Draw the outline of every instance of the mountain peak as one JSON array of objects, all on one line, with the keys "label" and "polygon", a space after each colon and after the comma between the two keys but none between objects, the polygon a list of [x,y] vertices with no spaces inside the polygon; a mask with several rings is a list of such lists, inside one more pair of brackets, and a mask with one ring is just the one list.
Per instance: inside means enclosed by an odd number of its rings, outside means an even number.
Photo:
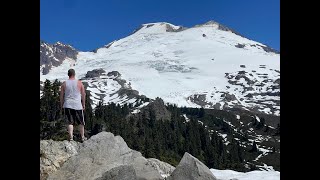
[{"label": "mountain peak", "polygon": [[230,28],[224,25],[220,24],[220,23],[213,20],[209,20],[208,22],[198,25],[193,26],[196,27],[213,27],[219,29],[217,30],[227,31],[231,32],[242,37],[244,37],[244,36]]},{"label": "mountain peak", "polygon": [[174,25],[170,23],[164,22],[157,22],[153,23],[147,23],[140,25],[140,27],[135,30],[132,34],[139,32],[140,33],[157,33],[174,32],[178,32],[186,29],[185,27]]}]

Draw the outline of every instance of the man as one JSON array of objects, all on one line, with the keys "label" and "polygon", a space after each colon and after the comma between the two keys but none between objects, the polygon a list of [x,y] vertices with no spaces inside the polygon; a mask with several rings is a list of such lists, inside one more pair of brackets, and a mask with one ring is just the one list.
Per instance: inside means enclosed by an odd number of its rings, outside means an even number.
[{"label": "man", "polygon": [[86,98],[84,86],[81,81],[75,79],[75,70],[73,69],[69,69],[68,72],[69,79],[64,82],[61,86],[60,99],[61,111],[63,107],[64,108],[64,112],[67,120],[68,125],[69,141],[73,141],[73,126],[75,123],[79,125],[79,129],[81,136],[81,142],[85,141],[86,139],[84,135],[84,127],[85,123],[83,113],[84,108],[85,110],[85,96]]}]

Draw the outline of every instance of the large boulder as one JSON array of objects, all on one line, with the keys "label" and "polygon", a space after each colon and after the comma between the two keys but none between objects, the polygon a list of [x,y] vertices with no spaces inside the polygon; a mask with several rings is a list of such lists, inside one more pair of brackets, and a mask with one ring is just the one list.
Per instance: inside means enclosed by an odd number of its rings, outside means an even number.
[{"label": "large boulder", "polygon": [[44,141],[40,141],[40,179],[42,180],[46,179],[48,175],[58,170],[63,164],[66,161],[71,157],[77,154],[79,149],[79,143],[76,142],[62,141],[59,142],[51,140],[42,140]]},{"label": "large boulder", "polygon": [[[159,171],[150,164],[147,159],[142,156],[141,153],[130,149],[121,136],[115,136],[111,133],[107,132],[101,132],[78,146],[77,152],[72,154],[64,163],[59,165],[60,167],[48,173],[48,180],[68,179],[87,180],[103,179],[107,177],[111,177],[114,179],[118,179],[122,177],[135,177],[140,180],[146,179],[155,180],[163,179]],[[55,142],[61,144],[61,147],[66,146],[63,142]],[[131,172],[133,167],[135,175]],[[128,171],[128,174],[123,174],[123,172]]]},{"label": "large boulder", "polygon": [[149,158],[147,159],[148,161],[148,165],[149,165],[154,168],[159,172],[161,176],[165,178],[169,176],[170,176],[170,174],[174,171],[175,167],[165,162],[163,162],[157,159],[153,158]]},{"label": "large boulder", "polygon": [[216,178],[209,169],[209,168],[196,158],[186,152],[183,157],[179,164],[176,168],[168,178],[168,180],[217,180]]},{"label": "large boulder", "polygon": [[163,178],[157,170],[157,169],[153,167],[149,164],[147,159],[140,155],[140,156],[134,158],[133,162],[135,171],[139,180],[159,180],[163,179]]},{"label": "large boulder", "polygon": [[137,177],[134,169],[132,165],[128,166],[129,165],[123,165],[114,168],[104,173],[101,178],[95,179],[98,180],[137,180]]}]

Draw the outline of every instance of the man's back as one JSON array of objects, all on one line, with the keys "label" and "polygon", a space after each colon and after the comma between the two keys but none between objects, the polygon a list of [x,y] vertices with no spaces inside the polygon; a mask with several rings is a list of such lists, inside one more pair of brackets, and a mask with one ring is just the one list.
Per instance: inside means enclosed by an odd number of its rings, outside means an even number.
[{"label": "man's back", "polygon": [[78,80],[74,79],[69,79],[64,82],[65,89],[64,103],[63,107],[65,108],[68,108],[78,110],[82,110],[81,97],[81,87],[79,87],[79,83]]}]

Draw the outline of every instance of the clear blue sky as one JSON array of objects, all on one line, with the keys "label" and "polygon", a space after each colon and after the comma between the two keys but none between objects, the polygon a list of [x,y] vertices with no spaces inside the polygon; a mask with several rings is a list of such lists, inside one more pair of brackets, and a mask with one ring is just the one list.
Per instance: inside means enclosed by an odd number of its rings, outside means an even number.
[{"label": "clear blue sky", "polygon": [[248,38],[268,45],[273,48],[280,50],[280,0],[40,0],[40,39],[50,43],[54,43],[58,41],[69,44],[82,51],[89,51],[100,47],[112,41],[125,37],[134,31],[141,24],[153,22],[166,22],[187,27],[191,27],[212,20],[216,21],[233,29]]}]

